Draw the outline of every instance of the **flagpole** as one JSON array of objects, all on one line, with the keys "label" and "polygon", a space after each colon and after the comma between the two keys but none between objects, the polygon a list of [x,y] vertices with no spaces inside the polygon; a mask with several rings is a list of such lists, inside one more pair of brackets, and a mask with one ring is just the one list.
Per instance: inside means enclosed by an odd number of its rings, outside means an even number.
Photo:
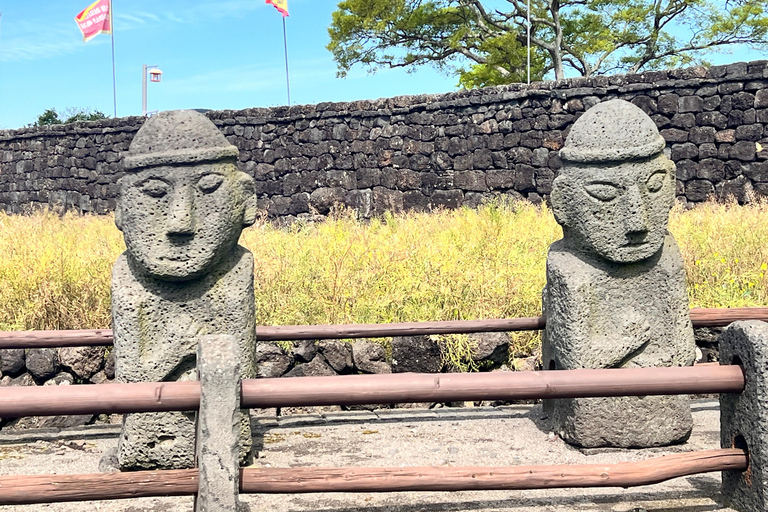
[{"label": "flagpole", "polygon": [[286,80],[287,88],[288,106],[292,105],[291,104],[290,90],[289,73],[288,61],[287,44],[287,34],[286,29],[285,16],[283,16],[282,19],[283,24],[284,40],[285,65],[286,71]]},{"label": "flagpole", "polygon": [[117,117],[116,90],[116,81],[115,58],[115,51],[114,34],[115,30],[112,0],[110,0],[109,5],[110,27],[111,36],[112,54],[113,82],[113,97],[114,117]]}]

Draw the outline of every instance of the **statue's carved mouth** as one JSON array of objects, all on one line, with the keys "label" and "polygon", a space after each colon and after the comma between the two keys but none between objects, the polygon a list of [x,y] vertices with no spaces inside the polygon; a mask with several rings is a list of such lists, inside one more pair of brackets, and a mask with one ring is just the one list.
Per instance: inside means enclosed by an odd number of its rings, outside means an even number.
[{"label": "statue's carved mouth", "polygon": [[189,255],[183,254],[172,254],[170,255],[160,256],[159,259],[164,261],[181,262],[185,262],[191,259]]}]

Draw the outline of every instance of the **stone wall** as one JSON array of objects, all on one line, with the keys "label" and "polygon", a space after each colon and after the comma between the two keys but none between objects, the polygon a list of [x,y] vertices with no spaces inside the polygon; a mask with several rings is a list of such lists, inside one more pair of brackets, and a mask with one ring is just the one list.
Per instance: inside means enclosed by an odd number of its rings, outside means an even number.
[{"label": "stone wall", "polygon": [[[583,111],[598,102],[617,97],[630,100],[651,115],[669,144],[670,153],[678,168],[677,196],[685,202],[700,202],[713,195],[719,199],[732,195],[744,203],[752,194],[768,194],[768,141],[768,60],[707,68],[694,68],[506,86],[436,95],[406,96],[376,100],[235,111],[212,111],[207,114],[240,150],[240,167],[255,177],[261,206],[273,217],[286,220],[327,213],[336,202],[350,206],[366,217],[393,210],[472,206],[491,196],[524,197],[536,203],[547,197],[561,163],[557,154],[572,123]],[[121,175],[121,152],[126,150],[144,118],[131,117],[70,125],[0,131],[0,209],[14,214],[48,206],[57,211],[106,213],[115,207],[116,182]]]}]

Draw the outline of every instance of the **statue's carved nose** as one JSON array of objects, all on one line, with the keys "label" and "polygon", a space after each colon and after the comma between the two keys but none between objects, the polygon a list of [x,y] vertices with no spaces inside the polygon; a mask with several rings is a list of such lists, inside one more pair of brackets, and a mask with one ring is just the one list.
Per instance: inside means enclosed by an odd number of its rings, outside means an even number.
[{"label": "statue's carved nose", "polygon": [[171,198],[168,214],[167,229],[167,235],[170,237],[187,237],[192,236],[195,232],[195,226],[193,212],[194,205],[193,204],[192,192],[189,187],[184,187],[180,190],[174,191]]}]

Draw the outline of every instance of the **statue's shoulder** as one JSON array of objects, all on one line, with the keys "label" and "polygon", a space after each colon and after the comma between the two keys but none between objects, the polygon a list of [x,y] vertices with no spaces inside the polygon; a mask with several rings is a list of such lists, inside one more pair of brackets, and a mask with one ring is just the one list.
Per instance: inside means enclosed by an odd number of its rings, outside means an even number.
[{"label": "statue's shoulder", "polygon": [[553,272],[558,273],[565,271],[569,273],[576,273],[581,274],[586,272],[589,273],[594,267],[595,262],[586,255],[569,247],[562,238],[551,244],[547,255],[547,273]]},{"label": "statue's shoulder", "polygon": [[119,255],[113,266],[112,275],[112,279],[113,283],[126,280],[132,273],[128,261],[127,250]]}]

